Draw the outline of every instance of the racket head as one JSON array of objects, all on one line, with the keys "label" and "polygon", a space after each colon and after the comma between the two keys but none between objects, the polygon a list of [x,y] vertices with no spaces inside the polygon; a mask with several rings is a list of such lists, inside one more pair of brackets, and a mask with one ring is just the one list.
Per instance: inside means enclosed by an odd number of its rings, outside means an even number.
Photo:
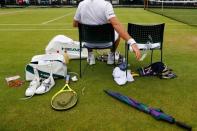
[{"label": "racket head", "polygon": [[76,92],[69,87],[68,82],[63,88],[52,97],[51,101],[51,105],[53,109],[58,110],[64,110],[68,109],[72,107],[77,103],[78,97]]},{"label": "racket head", "polygon": [[51,103],[52,108],[54,108],[56,110],[65,110],[75,106],[77,102],[78,98],[77,93],[73,91],[67,90],[63,91],[60,92],[52,98]]}]

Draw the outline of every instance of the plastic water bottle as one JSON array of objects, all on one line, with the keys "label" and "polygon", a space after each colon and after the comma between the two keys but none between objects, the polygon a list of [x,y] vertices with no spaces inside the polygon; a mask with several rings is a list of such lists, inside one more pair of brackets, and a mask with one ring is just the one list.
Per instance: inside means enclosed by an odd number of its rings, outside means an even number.
[{"label": "plastic water bottle", "polygon": [[68,56],[67,51],[64,51],[64,54],[65,64],[68,64],[69,62],[69,54]]}]

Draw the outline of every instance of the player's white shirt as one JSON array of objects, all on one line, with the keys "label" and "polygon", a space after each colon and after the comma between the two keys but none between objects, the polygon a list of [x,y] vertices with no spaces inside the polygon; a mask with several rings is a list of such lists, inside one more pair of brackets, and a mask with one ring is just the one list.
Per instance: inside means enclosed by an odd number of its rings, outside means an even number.
[{"label": "player's white shirt", "polygon": [[[91,25],[100,25],[108,23],[108,20],[113,17],[115,17],[115,14],[111,3],[107,1],[103,0],[85,0],[81,2],[80,3],[78,6],[75,16],[74,15],[74,20],[75,20],[81,23]],[[92,44],[86,43],[84,44],[88,46],[88,47],[95,46],[100,46],[100,44],[96,44],[90,43]],[[101,45],[107,47],[112,45],[111,41],[110,43],[107,43]],[[115,40],[119,39],[118,38],[118,35],[116,31],[115,32]]]},{"label": "player's white shirt", "polygon": [[85,0],[81,2],[80,3],[77,9],[76,13],[74,17],[75,20],[80,22],[80,23],[92,25],[99,25],[108,23],[108,21],[110,18],[115,17],[115,14],[112,6],[111,3],[108,2],[104,0]]}]

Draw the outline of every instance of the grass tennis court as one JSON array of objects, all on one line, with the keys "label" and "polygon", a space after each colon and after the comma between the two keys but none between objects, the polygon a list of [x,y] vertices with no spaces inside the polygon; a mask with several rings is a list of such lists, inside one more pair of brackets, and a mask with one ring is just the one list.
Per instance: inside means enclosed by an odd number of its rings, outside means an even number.
[{"label": "grass tennis court", "polygon": [[152,7],[149,8],[147,9],[156,13],[160,14],[175,20],[185,23],[190,25],[197,26],[197,10],[196,8],[192,9],[181,9],[165,8],[165,6],[162,10],[162,8],[150,8]]},{"label": "grass tennis court", "polygon": [[[164,80],[154,77],[138,77],[134,83],[129,83],[121,87],[114,82],[112,76],[112,67],[97,61],[95,66],[89,68],[82,79],[75,83],[71,82],[69,86],[78,93],[79,99],[78,104],[73,108],[67,111],[58,112],[53,110],[50,105],[50,101],[52,97],[64,84],[64,80],[56,80],[56,86],[49,92],[43,95],[35,96],[27,101],[18,100],[23,97],[29,82],[26,82],[22,87],[15,89],[8,87],[5,81],[5,77],[18,74],[25,79],[25,65],[30,62],[32,56],[44,53],[44,50],[48,43],[55,35],[62,34],[78,41],[78,30],[72,27],[72,19],[76,9],[74,8],[47,8],[43,9],[26,8],[22,9],[0,9],[0,69],[0,101],[1,105],[0,110],[0,131],[35,131],[33,130],[41,131],[45,130],[52,131],[93,131],[135,131],[139,130],[156,131],[160,130],[165,131],[176,131],[182,130],[174,125],[159,121],[148,115],[138,111],[106,95],[102,89],[110,89],[121,93],[131,97],[150,106],[163,109],[166,113],[171,115],[180,120],[192,125],[193,130],[197,130],[197,79],[197,28],[170,19],[144,10],[141,8],[115,8],[115,12],[120,20],[126,28],[128,22],[135,23],[148,23],[152,24],[157,23],[166,23],[164,39],[164,61],[179,77],[169,80]],[[130,53],[130,59],[131,69],[134,70],[141,66],[147,66],[150,61],[148,57],[142,63],[135,60],[134,55]],[[79,60],[72,60],[68,66],[69,71],[79,72]],[[124,41],[122,41],[118,49],[124,55]],[[81,92],[84,87],[84,96]],[[159,52],[157,52],[155,56],[159,56]],[[156,62],[157,57],[153,58]]]}]

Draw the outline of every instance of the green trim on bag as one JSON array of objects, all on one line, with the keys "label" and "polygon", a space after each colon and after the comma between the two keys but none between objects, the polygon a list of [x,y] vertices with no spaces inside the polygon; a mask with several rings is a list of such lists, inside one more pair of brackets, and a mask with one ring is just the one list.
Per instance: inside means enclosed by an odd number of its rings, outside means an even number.
[{"label": "green trim on bag", "polygon": [[[44,78],[48,78],[50,75],[50,73],[45,72],[38,70],[39,76],[39,77]],[[30,73],[34,74],[34,71],[32,66],[31,65],[27,65],[26,67],[26,71],[30,72]],[[53,78],[56,79],[60,78],[64,78],[64,76],[56,74],[53,73]]]}]

